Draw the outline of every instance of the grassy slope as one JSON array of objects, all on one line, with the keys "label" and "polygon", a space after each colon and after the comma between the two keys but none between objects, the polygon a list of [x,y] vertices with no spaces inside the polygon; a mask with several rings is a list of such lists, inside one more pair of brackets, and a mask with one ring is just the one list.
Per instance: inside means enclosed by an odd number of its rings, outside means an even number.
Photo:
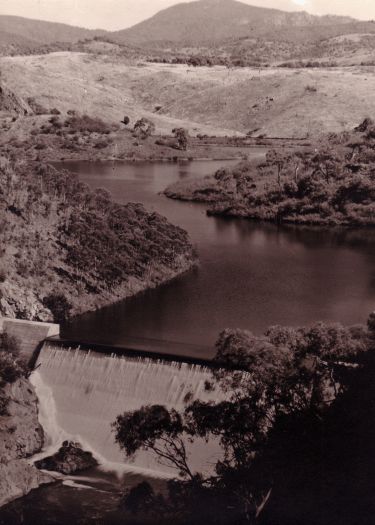
[{"label": "grassy slope", "polygon": [[[10,89],[24,98],[35,97],[36,101],[47,107],[56,107],[61,110],[75,109],[116,123],[127,113],[132,121],[141,116],[151,117],[157,127],[157,132],[170,132],[176,125],[188,128],[191,133],[204,133],[221,135],[236,132],[245,132],[259,128],[257,134],[301,137],[326,131],[338,131],[351,128],[359,121],[372,112],[375,101],[375,76],[373,70],[368,68],[287,70],[270,68],[260,71],[256,69],[194,68],[153,64],[142,65],[123,61],[118,58],[65,52],[42,56],[3,58],[0,62],[3,79]],[[306,90],[307,85],[316,88],[315,92]],[[163,107],[155,114],[155,107],[159,105]]]}]

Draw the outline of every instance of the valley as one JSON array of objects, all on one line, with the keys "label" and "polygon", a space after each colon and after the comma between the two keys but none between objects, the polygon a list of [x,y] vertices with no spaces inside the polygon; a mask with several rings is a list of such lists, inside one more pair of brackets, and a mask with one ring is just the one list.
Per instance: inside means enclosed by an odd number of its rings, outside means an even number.
[{"label": "valley", "polygon": [[[375,218],[375,22],[336,14],[318,16],[299,9],[288,11],[258,7],[233,0],[197,0],[173,5],[134,26],[118,30],[107,25],[103,0],[98,0],[106,29],[75,27],[53,21],[31,19],[0,13],[0,438],[0,525],[117,525],[276,525],[372,525],[375,470],[374,431],[375,263],[373,251]],[[4,320],[55,322],[54,338],[42,339],[43,325],[35,326],[35,345],[26,356],[22,351],[32,341],[29,323],[13,332]]]}]

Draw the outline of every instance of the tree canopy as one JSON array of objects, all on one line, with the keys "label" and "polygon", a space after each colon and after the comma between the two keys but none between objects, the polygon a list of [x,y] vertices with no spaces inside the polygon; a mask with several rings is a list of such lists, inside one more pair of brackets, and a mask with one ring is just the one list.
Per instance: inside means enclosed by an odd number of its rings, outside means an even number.
[{"label": "tree canopy", "polygon": [[[270,501],[282,475],[288,477],[288,465],[281,461],[284,453],[287,457],[288,441],[292,435],[324,421],[330,411],[348,391],[354,379],[363,368],[367,355],[373,344],[373,320],[371,316],[368,329],[364,326],[344,327],[339,324],[319,324],[306,328],[271,327],[261,338],[243,330],[226,330],[220,335],[216,347],[216,361],[220,366],[212,373],[212,382],[218,382],[227,393],[226,400],[216,403],[190,399],[182,413],[159,406],[147,406],[133,412],[120,415],[114,425],[116,439],[127,455],[131,456],[141,449],[152,450],[161,461],[175,467],[179,477],[170,482],[167,495],[156,494],[150,487],[135,488],[125,494],[124,502],[130,501],[134,509],[134,502],[147,498],[147,511],[154,514],[160,523],[252,524],[257,522]],[[223,453],[210,476],[189,469],[189,458],[185,444],[199,437],[206,440],[219,439]]]}]

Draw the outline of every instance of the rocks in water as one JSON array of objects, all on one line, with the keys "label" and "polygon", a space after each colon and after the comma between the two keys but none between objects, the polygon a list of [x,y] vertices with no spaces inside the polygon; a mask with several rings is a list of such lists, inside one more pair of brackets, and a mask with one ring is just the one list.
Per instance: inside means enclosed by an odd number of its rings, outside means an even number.
[{"label": "rocks in water", "polygon": [[35,466],[40,469],[57,472],[67,475],[82,471],[97,466],[98,463],[91,453],[83,450],[82,449],[80,444],[75,442],[65,441],[57,453],[51,456],[35,462]]}]

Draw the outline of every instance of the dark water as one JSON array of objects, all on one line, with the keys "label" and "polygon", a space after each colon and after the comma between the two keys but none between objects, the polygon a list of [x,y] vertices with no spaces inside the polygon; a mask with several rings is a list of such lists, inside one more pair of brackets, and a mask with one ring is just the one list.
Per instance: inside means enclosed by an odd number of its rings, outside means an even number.
[{"label": "dark water", "polygon": [[[132,486],[139,484],[144,478],[138,475],[129,475],[120,482],[108,474],[106,479],[105,474],[94,471],[88,471],[81,476],[71,477],[75,482],[75,486],[69,486],[69,481],[60,481],[54,484],[43,487],[33,491],[25,497],[11,503],[0,509],[0,525],[122,525],[126,523],[130,525],[145,525],[149,523],[144,517],[140,516],[136,519],[125,511],[121,505],[122,494]],[[149,483],[159,492],[164,492],[164,483],[158,480],[148,479]]]},{"label": "dark water", "polygon": [[[81,179],[93,187],[106,187],[119,202],[142,202],[148,210],[161,212],[173,223],[186,229],[199,254],[200,267],[166,285],[115,305],[83,316],[67,324],[63,329],[65,337],[125,345],[135,337],[183,343],[180,350],[180,345],[164,345],[165,351],[182,352],[184,343],[208,346],[208,350],[187,350],[192,354],[212,355],[212,347],[220,331],[228,327],[244,328],[260,334],[271,324],[304,325],[317,321],[337,321],[347,324],[363,323],[375,306],[375,232],[370,230],[358,231],[315,229],[259,224],[244,220],[207,217],[204,205],[174,201],[159,194],[170,183],[190,177],[200,177],[216,170],[224,162],[194,162],[182,165],[174,164],[95,164],[78,162],[67,164],[70,169],[79,172]],[[157,350],[164,350],[161,343]]]}]

